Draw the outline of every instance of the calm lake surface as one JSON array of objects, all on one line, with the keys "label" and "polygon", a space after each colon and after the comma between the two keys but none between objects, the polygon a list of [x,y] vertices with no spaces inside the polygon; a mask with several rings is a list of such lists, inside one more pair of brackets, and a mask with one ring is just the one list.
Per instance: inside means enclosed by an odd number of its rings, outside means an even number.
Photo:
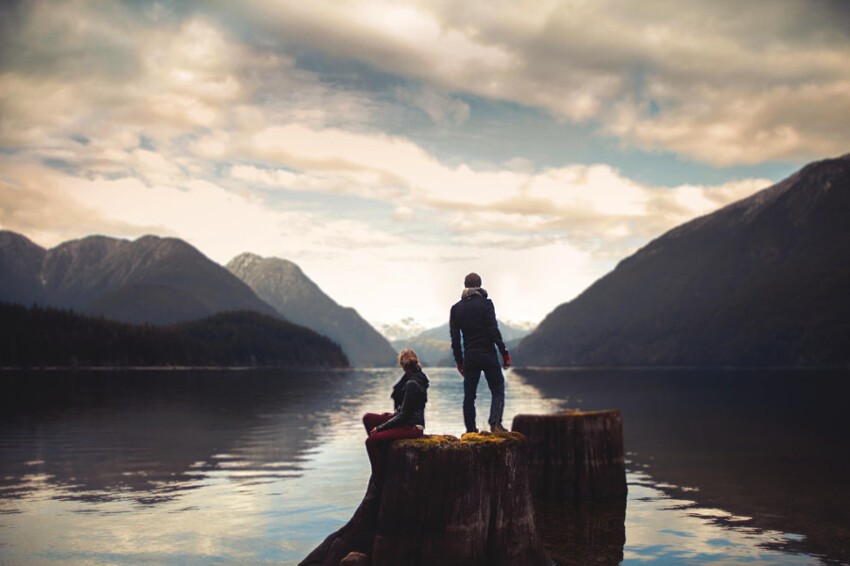
[{"label": "calm lake surface", "polygon": [[[360,414],[391,409],[388,392],[400,373],[393,370],[357,370],[342,372],[224,371],[0,373],[4,384],[0,430],[0,564],[247,563],[296,564],[330,533],[348,520],[364,494],[369,473]],[[847,412],[850,375],[847,371],[616,370],[508,371],[505,425],[518,413],[548,413],[572,408],[622,410],[628,463],[629,494],[626,503],[540,511],[546,539],[557,541],[554,556],[560,564],[850,564],[850,442]],[[426,416],[428,433],[462,434],[461,379],[454,370],[425,368],[432,382]],[[484,379],[479,390],[479,420],[490,404]]]}]

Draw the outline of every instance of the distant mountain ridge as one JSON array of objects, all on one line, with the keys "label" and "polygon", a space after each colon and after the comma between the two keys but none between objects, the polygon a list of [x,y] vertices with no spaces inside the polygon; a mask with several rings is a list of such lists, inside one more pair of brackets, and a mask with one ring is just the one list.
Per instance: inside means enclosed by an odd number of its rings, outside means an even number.
[{"label": "distant mountain ridge", "polygon": [[276,315],[274,309],[257,297],[249,287],[222,267],[182,240],[147,236],[131,241],[101,236],[92,236],[67,242],[47,250],[14,232],[0,230],[0,300],[73,309],[79,312],[124,322],[164,324],[202,318],[219,312],[249,310],[269,315]]},{"label": "distant mountain ridge", "polygon": [[717,211],[674,228],[624,260],[575,299],[556,308],[517,348],[516,363],[529,366],[620,365],[770,366],[845,365],[850,363],[850,206],[850,155],[809,164],[786,180]]},{"label": "distant mountain ridge", "polygon": [[391,342],[399,340],[412,338],[417,336],[427,329],[412,317],[406,317],[394,323],[379,323],[373,325],[385,338]]},{"label": "distant mountain ridge", "polygon": [[[498,322],[499,329],[503,339],[506,342],[520,339],[531,333],[532,329],[528,329],[517,327],[500,320]],[[441,325],[421,332],[417,337],[449,340],[450,336],[449,321]]]},{"label": "distant mountain ridge", "polygon": [[396,351],[386,339],[380,334],[352,308],[342,307],[327,295],[292,262],[278,258],[266,258],[250,253],[243,253],[231,260],[226,266],[228,270],[247,284],[255,293],[289,320],[313,329],[339,343],[353,365],[357,367],[386,367],[395,365]]}]

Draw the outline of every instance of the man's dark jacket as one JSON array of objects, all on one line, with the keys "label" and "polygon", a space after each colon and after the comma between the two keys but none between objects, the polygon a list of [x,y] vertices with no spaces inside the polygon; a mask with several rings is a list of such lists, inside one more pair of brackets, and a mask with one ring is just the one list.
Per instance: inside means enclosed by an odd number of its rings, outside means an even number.
[{"label": "man's dark jacket", "polygon": [[503,356],[508,353],[497,324],[493,302],[487,296],[487,292],[483,289],[466,289],[461,300],[452,306],[450,313],[450,329],[452,350],[456,363],[462,364],[464,359],[464,352],[468,355],[472,353],[495,355],[496,347]]}]

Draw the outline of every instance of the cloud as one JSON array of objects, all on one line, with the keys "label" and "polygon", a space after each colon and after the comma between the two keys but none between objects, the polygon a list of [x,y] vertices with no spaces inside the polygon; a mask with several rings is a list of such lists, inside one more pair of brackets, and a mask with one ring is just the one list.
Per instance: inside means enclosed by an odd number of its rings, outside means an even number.
[{"label": "cloud", "polygon": [[332,257],[351,249],[388,245],[396,242],[393,237],[354,220],[330,218],[321,213],[279,210],[265,201],[261,196],[250,193],[237,194],[209,181],[194,180],[177,187],[159,185],[147,186],[136,179],[126,178],[113,180],[65,179],[64,186],[74,197],[99,213],[131,225],[153,226],[191,241],[218,261],[225,262],[237,254],[248,250],[263,254],[277,252],[282,246],[297,256],[320,255]]},{"label": "cloud", "polygon": [[148,184],[136,177],[107,178],[101,177],[87,178],[70,175],[41,165],[4,164],[4,180],[0,182],[0,227],[26,233],[42,245],[51,246],[67,239],[98,233],[122,237],[134,237],[150,233],[180,237],[189,241],[218,261],[225,262],[239,253],[249,251],[266,254],[279,254],[282,248],[299,257],[332,257],[361,248],[389,246],[398,243],[398,239],[361,221],[334,218],[322,212],[280,210],[266,201],[263,196],[249,191],[233,192],[209,181],[188,179],[180,185]]},{"label": "cloud", "polygon": [[114,4],[64,3],[60,5],[35,3],[13,40],[17,58],[10,58],[2,75],[2,102],[12,120],[3,124],[1,133],[4,145],[26,145],[40,142],[44,133],[54,136],[70,136],[97,123],[116,122],[152,130],[159,126],[173,132],[176,127],[215,125],[220,118],[219,105],[232,102],[244,94],[241,81],[228,71],[230,66],[249,55],[235,45],[228,46],[221,32],[200,20],[190,21],[176,29],[147,27],[141,22],[130,21],[126,14],[118,13]]},{"label": "cloud", "polygon": [[396,97],[401,101],[412,104],[420,109],[434,122],[441,125],[460,125],[467,121],[470,115],[470,106],[461,100],[436,91],[432,89],[421,89],[417,90],[405,89],[396,89]]},{"label": "cloud", "polygon": [[272,47],[246,44],[214,21],[214,14],[193,13],[180,19],[135,18],[116,3],[73,2],[57,5],[37,1],[21,12],[17,26],[3,42],[4,57],[0,60],[0,142],[7,148],[41,148],[60,145],[80,132],[114,137],[117,132],[133,132],[162,147],[193,135],[201,136],[253,127],[259,122],[292,121],[321,124],[337,121],[360,124],[374,112],[369,102],[359,95],[326,87],[314,74],[296,68],[293,58]]},{"label": "cloud", "polygon": [[[410,77],[443,92],[456,92],[540,108],[561,119],[596,124],[600,133],[622,140],[622,144],[648,150],[669,151],[712,164],[728,165],[776,160],[802,160],[844,153],[850,142],[850,130],[840,118],[848,116],[847,78],[850,74],[850,40],[846,33],[850,17],[839,3],[823,2],[814,7],[801,0],[739,4],[706,0],[683,5],[666,1],[625,4],[613,1],[585,2],[481,3],[411,2],[403,4],[372,1],[340,3],[327,0],[307,5],[254,3],[251,12],[267,28],[337,57],[358,59],[384,71]],[[441,109],[429,102],[418,105]]]},{"label": "cloud", "polygon": [[631,180],[607,164],[563,166],[536,171],[512,167],[475,168],[466,164],[448,166],[408,139],[382,134],[353,133],[334,129],[313,129],[292,125],[263,129],[242,145],[244,158],[264,161],[277,167],[233,166],[230,177],[254,184],[322,194],[348,194],[368,200],[394,202],[398,222],[417,217],[416,211],[433,217],[453,233],[471,241],[491,232],[501,244],[516,248],[531,247],[558,240],[569,240],[575,245],[611,256],[635,249],[637,244],[696,216],[705,214],[772,184],[768,179],[746,179],[715,186],[689,184],[675,187],[656,187]]},{"label": "cloud", "polygon": [[585,123],[626,146],[676,154],[716,165],[754,164],[774,160],[797,161],[845,153],[850,141],[844,117],[849,115],[850,38],[845,34],[850,18],[836,3],[823,2],[815,10],[803,1],[779,0],[778,4],[749,3],[746,7],[720,2],[694,2],[685,9],[675,3],[552,2],[484,4],[472,3],[358,1],[343,3],[319,0],[308,4],[251,2],[238,5],[212,4],[175,14],[162,7],[132,8],[115,2],[29,3],[8,11],[0,62],[0,141],[7,147],[28,147],[108,125],[139,130],[160,144],[194,130],[209,143],[214,131],[242,129],[245,120],[365,129],[388,102],[350,87],[340,88],[332,67],[323,78],[321,65],[308,72],[295,60],[306,50],[321,52],[338,61],[356,60],[419,86],[393,87],[395,101],[418,109],[439,125],[461,125],[470,118],[470,105],[457,94],[510,102],[541,109],[562,120]]},{"label": "cloud", "polygon": [[151,233],[170,234],[168,229],[155,225],[124,222],[98,210],[58,189],[67,178],[63,175],[40,166],[11,164],[1,161],[4,176],[0,180],[0,228],[25,234],[42,246],[51,247],[64,241],[94,234],[117,234],[133,237]]}]

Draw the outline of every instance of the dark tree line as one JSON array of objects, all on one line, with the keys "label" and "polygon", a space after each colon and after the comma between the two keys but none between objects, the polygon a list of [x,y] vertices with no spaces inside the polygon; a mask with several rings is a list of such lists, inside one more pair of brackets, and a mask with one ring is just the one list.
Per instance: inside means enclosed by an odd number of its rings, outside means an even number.
[{"label": "dark tree line", "polygon": [[81,315],[72,311],[34,306],[30,308],[16,304],[0,303],[0,367],[208,366],[306,366],[345,367],[349,362],[338,344],[311,330],[277,318],[250,311],[223,312],[199,320],[163,326],[134,325]]}]

